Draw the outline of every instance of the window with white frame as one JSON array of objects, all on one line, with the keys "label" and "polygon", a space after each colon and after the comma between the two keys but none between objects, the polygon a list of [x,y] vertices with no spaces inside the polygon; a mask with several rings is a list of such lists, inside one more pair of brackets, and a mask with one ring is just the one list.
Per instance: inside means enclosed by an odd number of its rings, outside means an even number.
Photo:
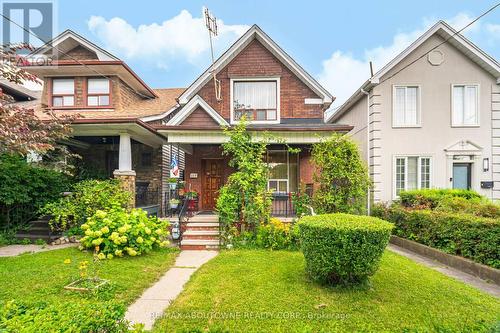
[{"label": "window with white frame", "polygon": [[452,126],[475,126],[479,125],[478,95],[478,85],[453,85],[452,88]]},{"label": "window with white frame", "polygon": [[407,127],[420,126],[420,90],[418,86],[394,86],[393,95],[393,125],[396,127]]},{"label": "window with white frame", "polygon": [[109,79],[105,78],[89,78],[87,82],[87,106],[110,106],[110,83]]},{"label": "window with white frame", "polygon": [[245,114],[248,121],[274,121],[278,119],[278,85],[277,80],[253,81],[237,81],[233,81],[233,104],[234,120],[239,121]]},{"label": "window with white frame", "polygon": [[52,106],[57,107],[63,107],[74,106],[75,102],[75,86],[73,78],[53,78],[52,81]]},{"label": "window with white frame", "polygon": [[394,173],[395,171],[394,180],[394,195],[397,197],[401,191],[405,191],[419,189],[431,188],[431,157],[407,156],[399,156],[395,158]]},{"label": "window with white frame", "polygon": [[286,150],[269,150],[267,153],[267,161],[269,169],[268,182],[268,189],[275,193],[297,192],[298,174],[298,154],[289,152]]}]

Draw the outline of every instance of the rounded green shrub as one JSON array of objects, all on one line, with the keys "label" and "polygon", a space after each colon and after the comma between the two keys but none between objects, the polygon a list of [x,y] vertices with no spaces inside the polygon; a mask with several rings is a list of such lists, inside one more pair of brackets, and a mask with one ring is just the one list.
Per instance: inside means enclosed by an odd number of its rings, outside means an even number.
[{"label": "rounded green shrub", "polygon": [[300,234],[301,249],[306,261],[306,270],[311,279],[318,282],[328,284],[352,284],[364,282],[377,271],[381,256],[388,243],[393,225],[383,220],[374,217],[345,214],[324,214],[326,215],[307,216],[300,219],[298,223]]},{"label": "rounded green shrub", "polygon": [[87,222],[81,225],[84,235],[80,240],[81,247],[94,250],[98,255],[98,259],[111,259],[114,257],[120,257],[125,255],[134,256],[149,252],[156,248],[168,246],[168,241],[166,240],[168,223],[160,220],[155,217],[148,217],[146,212],[141,209],[132,209],[130,213],[120,208],[107,211],[98,210],[92,217],[88,218]]}]

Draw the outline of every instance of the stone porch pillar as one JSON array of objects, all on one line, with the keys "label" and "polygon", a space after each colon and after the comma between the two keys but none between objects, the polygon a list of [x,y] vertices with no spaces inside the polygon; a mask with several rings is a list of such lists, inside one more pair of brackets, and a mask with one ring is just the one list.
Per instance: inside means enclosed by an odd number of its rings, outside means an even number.
[{"label": "stone porch pillar", "polygon": [[130,208],[135,208],[135,184],[136,174],[134,170],[132,170],[132,152],[131,139],[130,134],[126,133],[120,133],[119,148],[119,168],[113,172],[115,178],[120,180],[123,188],[127,192],[131,193],[131,197]]}]

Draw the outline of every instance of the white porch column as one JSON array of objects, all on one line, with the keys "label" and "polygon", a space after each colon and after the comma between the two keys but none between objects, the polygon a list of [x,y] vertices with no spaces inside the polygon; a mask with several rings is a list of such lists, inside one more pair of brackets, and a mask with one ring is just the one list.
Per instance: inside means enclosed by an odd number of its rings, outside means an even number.
[{"label": "white porch column", "polygon": [[132,171],[132,160],[131,139],[130,134],[126,133],[120,133],[119,150],[119,166],[118,170],[121,171]]},{"label": "white porch column", "polygon": [[120,179],[123,189],[131,194],[130,208],[135,207],[135,178],[136,174],[134,170],[132,170],[132,152],[131,139],[130,134],[126,133],[120,133],[119,150],[119,164],[118,169],[113,172],[115,178]]}]

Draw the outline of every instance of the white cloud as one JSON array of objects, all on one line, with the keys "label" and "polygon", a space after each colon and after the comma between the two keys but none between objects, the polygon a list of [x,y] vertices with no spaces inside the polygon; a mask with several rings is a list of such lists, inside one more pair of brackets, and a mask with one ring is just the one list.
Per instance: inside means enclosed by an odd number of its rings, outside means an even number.
[{"label": "white cloud", "polygon": [[[159,68],[167,68],[177,61],[185,61],[195,64],[201,64],[206,65],[209,55],[208,51],[210,47],[203,17],[194,17],[186,10],[182,10],[178,15],[159,24],[155,23],[134,27],[122,18],[117,17],[107,20],[100,16],[92,16],[88,21],[88,27],[104,44],[105,48],[128,59],[138,59],[156,64]],[[223,21],[218,20],[218,35],[215,41],[216,50],[225,49],[249,28],[245,25],[225,25]]]},{"label": "white cloud", "polygon": [[500,39],[500,24],[486,24],[485,29],[486,27],[486,31],[490,34],[493,39]]},{"label": "white cloud", "polygon": [[[408,32],[402,32],[398,33],[394,36],[391,44],[378,46],[370,49],[365,49],[362,56],[357,58],[350,53],[338,50],[333,52],[332,56],[323,62],[322,70],[319,75],[319,79],[322,84],[334,94],[337,98],[333,107],[339,106],[354,93],[357,88],[370,77],[369,61],[373,62],[375,72],[384,66],[407,47],[435,23],[438,20],[434,19],[423,18],[421,28]],[[454,28],[458,30],[461,29],[474,19],[466,13],[460,13],[446,21]],[[467,35],[478,32],[481,28],[480,22],[474,24],[462,32]],[[500,26],[490,28],[493,29],[500,28]]]}]

